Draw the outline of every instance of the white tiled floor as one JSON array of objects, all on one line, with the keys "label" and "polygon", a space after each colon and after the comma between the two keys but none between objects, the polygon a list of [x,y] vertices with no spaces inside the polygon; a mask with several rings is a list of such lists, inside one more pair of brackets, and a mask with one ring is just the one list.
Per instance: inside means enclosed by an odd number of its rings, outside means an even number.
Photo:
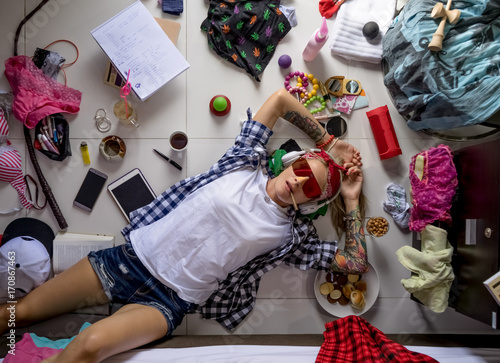
[{"label": "white tiled floor", "polygon": [[[38,153],[40,164],[72,232],[113,234],[122,242],[120,231],[127,223],[109,196],[103,191],[92,213],[83,212],[72,206],[72,202],[87,169],[82,162],[79,149],[80,141],[86,140],[90,148],[91,166],[106,173],[112,181],[137,166],[141,169],[157,194],[179,180],[206,170],[232,143],[240,128],[240,120],[249,106],[255,112],[268,96],[283,85],[283,78],[289,71],[282,71],[277,64],[279,55],[288,54],[293,58],[292,69],[312,73],[321,81],[338,74],[361,81],[369,99],[370,107],[355,111],[347,117],[348,129],[346,139],[362,151],[366,181],[364,189],[369,201],[368,215],[386,215],[382,208],[386,186],[391,182],[399,183],[409,190],[408,167],[411,157],[420,151],[444,141],[410,130],[394,108],[384,84],[380,65],[347,61],[331,56],[328,44],[314,61],[307,63],[301,59],[302,49],[321,20],[316,1],[290,0],[282,3],[296,8],[298,23],[278,46],[274,57],[264,72],[260,83],[209,50],[205,35],[199,28],[207,13],[208,3],[194,0],[184,2],[185,12],[178,17],[163,14],[156,0],[142,0],[153,15],[180,22],[181,30],[177,46],[190,64],[190,69],[176,78],[147,101],[137,106],[141,128],[137,129],[120,125],[112,114],[112,106],[119,97],[119,91],[102,83],[107,58],[90,35],[89,31],[134,1],[130,0],[87,1],[65,0],[51,0],[26,26],[26,46],[20,48],[20,54],[32,55],[36,47],[44,47],[54,40],[67,39],[76,43],[80,51],[80,58],[74,66],[66,69],[68,85],[83,92],[80,113],[67,117],[70,124],[73,156],[59,164]],[[389,234],[379,239],[367,238],[369,258],[380,276],[380,293],[376,303],[364,317],[385,333],[427,333],[490,332],[492,328],[449,310],[442,314],[434,314],[411,300],[399,282],[410,275],[396,259],[395,250],[411,243],[411,234],[392,223]],[[322,333],[325,323],[335,318],[324,311],[315,300],[313,291],[314,271],[303,272],[283,267],[272,271],[263,278],[256,308],[252,314],[235,332],[243,334],[274,334]],[[403,155],[381,162],[365,111],[388,104]],[[25,11],[30,12],[39,1],[2,0],[0,20],[1,60],[11,57],[13,34]],[[99,156],[98,143],[107,134],[117,134],[127,142],[127,154],[122,163],[109,163]],[[175,334],[227,334],[218,324],[193,315],[188,317]],[[305,147],[313,145],[302,133],[283,122],[278,122],[269,148],[275,148],[290,137],[296,138]],[[25,149],[21,123],[12,118],[10,140],[23,156],[25,172],[35,175]],[[175,130],[186,131],[190,139],[187,152],[180,157],[169,151],[168,136]],[[209,111],[208,102],[215,94],[225,94],[231,101],[233,107],[226,117],[215,117]],[[93,117],[98,108],[105,108],[113,122],[112,130],[104,135],[95,129]],[[0,187],[1,211],[16,206],[16,194],[9,184],[2,183]],[[44,220],[57,232],[58,226],[50,210],[30,211],[27,215]],[[184,165],[182,173],[153,154],[152,148],[157,148]],[[325,217],[316,224],[323,239],[337,238]],[[57,44],[52,48],[71,60],[75,51],[65,44]],[[13,219],[26,215],[25,211],[15,215],[0,216],[0,231]],[[10,90],[2,71],[0,89]],[[329,19],[329,28],[335,20]]]}]

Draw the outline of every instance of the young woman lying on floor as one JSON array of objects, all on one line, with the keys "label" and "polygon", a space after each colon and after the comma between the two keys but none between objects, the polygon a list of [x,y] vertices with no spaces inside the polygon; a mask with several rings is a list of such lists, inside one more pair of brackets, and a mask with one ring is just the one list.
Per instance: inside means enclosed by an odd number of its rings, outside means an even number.
[{"label": "young woman lying on floor", "polygon": [[[259,280],[263,273],[283,263],[300,268],[330,269],[352,273],[364,273],[367,269],[367,255],[359,205],[363,179],[361,158],[356,148],[329,135],[304,106],[282,88],[272,94],[252,119],[250,114],[234,144],[208,172],[181,181],[169,188],[151,204],[131,214],[131,223],[123,231],[127,243],[113,248],[94,252],[64,272],[34,290],[18,302],[16,308],[16,325],[20,326],[47,319],[85,306],[115,302],[125,304],[117,312],[85,329],[60,353],[47,359],[46,362],[97,362],[117,353],[143,345],[171,334],[187,313],[200,312],[204,318],[214,318],[229,329],[236,327],[252,309]],[[307,152],[291,159],[280,175],[273,175],[269,167],[269,156],[266,147],[276,121],[281,117],[299,128],[312,138],[321,152]],[[311,220],[300,209],[309,212],[331,202],[340,192],[344,204],[346,241],[344,250],[337,249],[337,242],[323,241],[319,239]],[[0,332],[6,332],[8,315],[5,306],[1,306]],[[333,157],[345,161],[342,166],[334,162]]]}]

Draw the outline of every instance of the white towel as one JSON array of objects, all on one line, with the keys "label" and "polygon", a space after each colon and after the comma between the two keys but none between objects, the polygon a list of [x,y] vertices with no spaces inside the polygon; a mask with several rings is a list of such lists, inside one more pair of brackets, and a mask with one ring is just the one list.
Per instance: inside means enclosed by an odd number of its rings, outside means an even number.
[{"label": "white towel", "polygon": [[[347,0],[342,5],[337,13],[332,30],[330,34],[332,41],[330,47],[333,54],[350,60],[363,61],[376,64],[381,62],[382,54],[382,38],[388,29],[395,15],[396,5],[397,0]],[[378,24],[380,31],[378,36],[372,40],[367,40],[362,33],[363,26],[372,20]]]}]

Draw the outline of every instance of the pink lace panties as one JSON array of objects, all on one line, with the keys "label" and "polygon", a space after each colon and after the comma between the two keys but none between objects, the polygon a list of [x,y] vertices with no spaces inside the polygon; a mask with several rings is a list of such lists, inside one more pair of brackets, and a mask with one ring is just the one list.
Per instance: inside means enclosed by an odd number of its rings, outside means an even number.
[{"label": "pink lace panties", "polygon": [[57,113],[68,113],[73,114],[78,112],[82,95],[80,91],[71,88],[59,83],[55,80],[45,76],[42,70],[38,69],[29,57],[21,55],[9,58],[5,62],[5,74],[11,86],[14,96],[12,107],[13,115],[25,124],[28,128],[32,128],[42,119],[47,116]]}]

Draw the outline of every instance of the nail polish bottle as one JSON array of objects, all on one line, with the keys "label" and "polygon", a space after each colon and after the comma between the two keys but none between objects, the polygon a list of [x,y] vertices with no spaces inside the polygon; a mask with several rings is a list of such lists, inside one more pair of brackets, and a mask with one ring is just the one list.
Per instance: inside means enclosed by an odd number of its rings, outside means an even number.
[{"label": "nail polish bottle", "polygon": [[317,55],[326,42],[328,38],[328,29],[325,16],[323,17],[322,24],[320,28],[315,31],[305,48],[302,55],[305,61],[310,61],[314,60]]}]

